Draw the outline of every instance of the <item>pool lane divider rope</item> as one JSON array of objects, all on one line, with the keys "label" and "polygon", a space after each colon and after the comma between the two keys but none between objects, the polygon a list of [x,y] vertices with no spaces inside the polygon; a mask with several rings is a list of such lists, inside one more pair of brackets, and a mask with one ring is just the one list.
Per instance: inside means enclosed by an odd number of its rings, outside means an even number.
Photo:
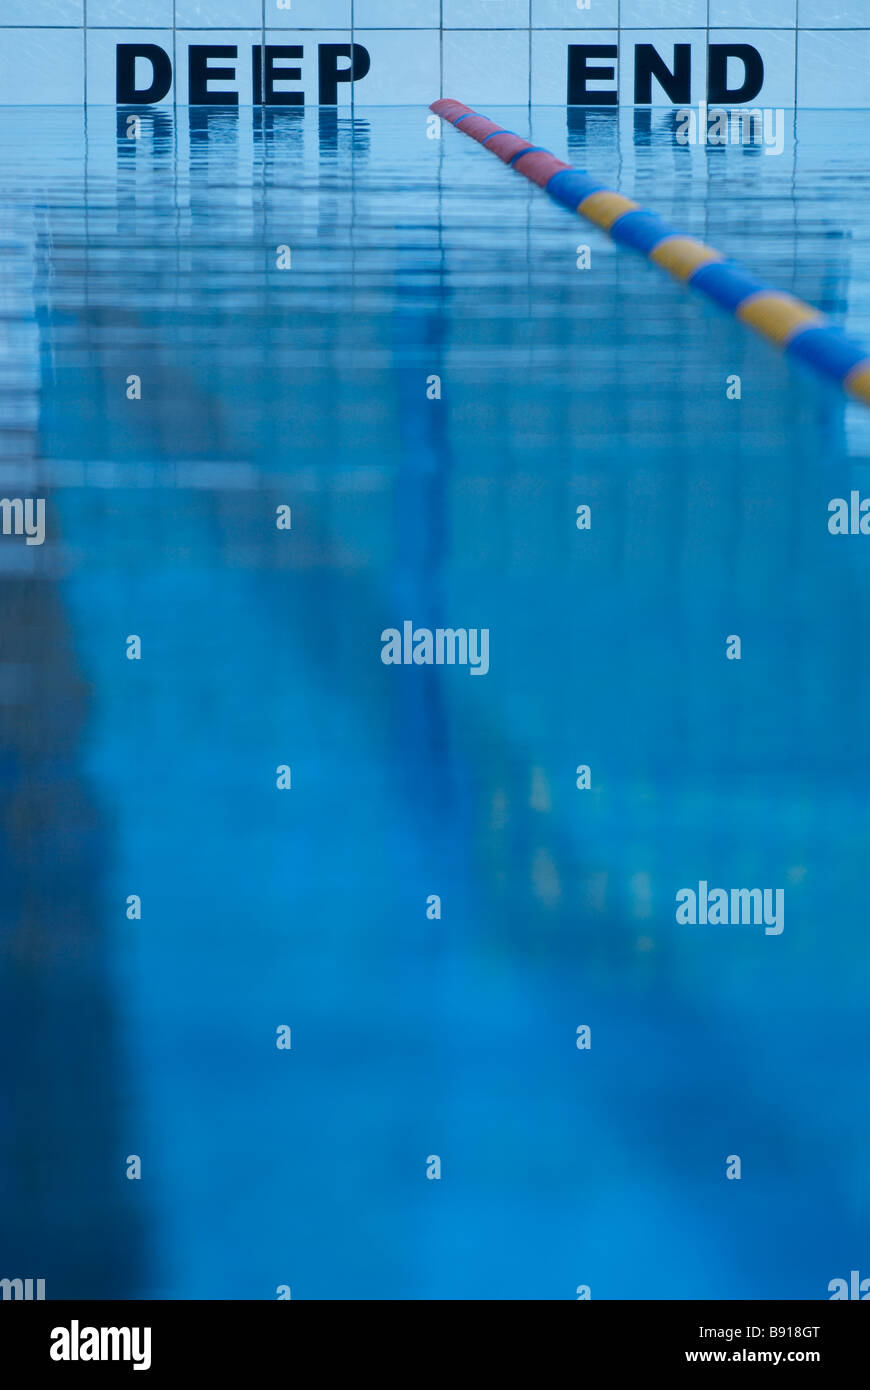
[{"label": "pool lane divider rope", "polygon": [[694,238],[675,232],[656,212],[648,210],[579,169],[559,160],[550,152],[503,128],[456,100],[444,99],[433,102],[429,109],[498,156],[507,165],[544,189],[553,198],[609,233],[614,242],[641,252],[676,278],[709,298],[794,358],[840,384],[848,394],[870,406],[870,352],[812,306],[794,296],[765,286],[741,265]]}]

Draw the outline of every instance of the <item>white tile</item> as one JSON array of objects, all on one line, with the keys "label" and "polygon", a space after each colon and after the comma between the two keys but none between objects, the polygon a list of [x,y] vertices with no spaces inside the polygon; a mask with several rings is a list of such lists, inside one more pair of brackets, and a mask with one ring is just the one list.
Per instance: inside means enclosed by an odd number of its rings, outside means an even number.
[{"label": "white tile", "polygon": [[[292,45],[301,46],[303,50],[301,59],[287,60],[287,66],[298,66],[301,73],[300,79],[280,86],[278,90],[302,90],[305,105],[319,105],[322,99],[325,104],[342,108],[350,107],[354,83],[350,81],[337,81],[334,101],[326,101],[330,94],[319,89],[319,65],[320,49],[322,45],[338,46],[342,52],[332,54],[332,60],[338,73],[350,68],[351,36],[350,30],[324,31],[305,30],[292,34],[285,30],[273,29],[266,31],[266,45]],[[357,43],[358,48],[365,47]]]},{"label": "white tile", "polygon": [[355,84],[354,100],[357,105],[384,105],[417,104],[427,106],[440,95],[440,36],[437,30],[418,31],[410,30],[362,30],[355,28],[354,33],[355,42],[363,45],[369,53],[371,62],[369,73]]},{"label": "white tile", "polygon": [[81,26],[83,22],[83,0],[0,0],[0,26],[37,26],[41,25],[62,26]]},{"label": "white tile", "polygon": [[176,0],[176,27],[203,29],[211,28],[262,27],[262,0]]},{"label": "white tile", "polygon": [[[709,0],[709,26],[714,27],[755,27],[767,29],[783,27],[795,27],[797,6],[797,0],[753,0]],[[807,0],[801,0],[802,7]]]},{"label": "white tile", "polygon": [[591,0],[589,9],[578,9],[577,0],[531,0],[531,24],[533,29],[542,28],[566,29],[574,27],[586,29],[599,29],[619,26],[619,0]]},{"label": "white tile", "polygon": [[[758,95],[733,103],[726,101],[722,105],[741,104],[762,107],[792,107],[795,101],[795,32],[787,30],[711,30],[709,34],[709,45],[720,44],[747,45],[759,52],[763,66],[763,84]],[[729,58],[728,65],[728,87],[738,87],[743,80],[744,70],[742,62]]]},{"label": "white tile", "polygon": [[322,29],[327,28],[350,29],[352,21],[352,0],[291,0],[291,9],[278,9],[278,0],[264,0],[266,27]]},{"label": "white tile", "polygon": [[394,28],[399,24],[403,27],[439,27],[441,6],[440,0],[393,0],[354,0],[354,26],[367,28],[376,27]]},{"label": "white tile", "polygon": [[529,28],[529,0],[442,0],[442,23],[445,29],[490,29]]},{"label": "white tile", "polygon": [[[620,27],[625,28],[682,28],[707,27],[707,0],[620,0]],[[765,0],[759,0],[759,4],[763,4]]]},{"label": "white tile", "polygon": [[[174,64],[172,30],[89,29],[87,33],[87,104],[115,104],[117,92],[117,50],[119,44],[156,46],[168,56],[170,63]],[[134,75],[137,89],[143,91],[151,87],[155,77],[155,66],[146,58],[137,58],[134,64]],[[164,98],[148,105],[173,105],[175,75],[173,70],[173,82]],[[159,63],[159,55],[155,55]]]},{"label": "white tile", "polygon": [[[618,30],[585,31],[581,36],[574,30],[540,30],[532,32],[532,104],[565,106],[568,98],[569,47],[602,47],[617,50],[619,41]],[[584,61],[588,75],[586,85],[592,101],[597,94],[614,93],[617,89],[617,57],[589,54]],[[598,69],[604,70],[604,76],[594,77],[593,72]],[[608,68],[612,76],[606,76]]]},{"label": "white tile", "polygon": [[42,29],[6,28],[0,39],[0,89],[4,105],[49,105],[82,104],[84,97],[84,52],[83,31],[72,29]]},{"label": "white tile", "polygon": [[88,0],[87,9],[87,22],[88,28],[103,26],[110,27],[133,27],[139,30],[148,27],[171,28],[173,24],[173,0],[131,0]]},{"label": "white tile", "polygon": [[528,104],[529,96],[529,39],[527,30],[500,31],[447,31],[443,32],[443,94],[472,106]]},{"label": "white tile", "polygon": [[814,108],[857,108],[870,106],[870,30],[833,32],[801,31],[798,38],[797,85],[799,106]]},{"label": "white tile", "polygon": [[176,101],[180,104],[189,105],[189,72],[190,50],[193,46],[224,47],[236,48],[235,55],[210,56],[205,67],[210,70],[233,69],[233,76],[229,79],[213,77],[208,80],[207,89],[214,100],[211,104],[248,106],[252,104],[252,47],[261,45],[261,29],[243,30],[231,30],[175,31],[175,87]]},{"label": "white tile", "polygon": [[[694,104],[706,97],[706,30],[661,29],[657,30],[621,30],[620,35],[620,68],[619,81],[620,103],[624,105],[661,106]],[[646,98],[644,84],[640,101],[635,102],[636,76],[640,70],[637,49],[651,45],[667,70],[680,78],[683,74],[683,64],[687,68],[689,81],[689,94],[674,87],[675,97],[671,96],[653,72],[649,85],[650,97]],[[688,60],[682,55],[687,45],[689,50]]]},{"label": "white tile", "polygon": [[866,0],[800,0],[798,14],[800,28],[855,28],[860,29],[870,27],[870,6]]}]

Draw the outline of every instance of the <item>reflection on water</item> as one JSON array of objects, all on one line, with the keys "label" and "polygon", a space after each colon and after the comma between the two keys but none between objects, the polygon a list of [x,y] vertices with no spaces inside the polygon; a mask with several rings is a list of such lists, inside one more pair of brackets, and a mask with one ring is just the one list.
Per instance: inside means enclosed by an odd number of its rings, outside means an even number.
[{"label": "reflection on water", "polygon": [[[299,1298],[571,1298],[580,1283],[598,1297],[826,1297],[828,1281],[858,1266],[867,1242],[866,989],[867,562],[862,540],[827,534],[827,501],[868,487],[868,415],[561,209],[453,132],[429,141],[422,110],[144,112],[140,140],[127,139],[125,113],[8,109],[0,113],[4,258],[0,366],[3,495],[47,498],[48,539],[41,549],[5,535],[0,703],[4,960],[0,984],[6,1062],[0,1276],[45,1277],[52,1295],[272,1298],[283,1283]],[[818,305],[870,341],[870,234],[861,113],[802,113],[779,159],[740,148],[676,147],[670,112],[488,112]],[[674,893],[699,883],[785,887],[785,932],[676,925]],[[491,672],[381,665],[380,632],[402,624],[490,628]],[[727,635],[742,636],[742,661],[725,661]],[[425,1180],[427,1155],[442,1157],[442,1182]],[[275,790],[278,765],[292,766],[292,792]],[[127,1155],[142,1156],[142,1181],[125,1179]],[[142,662],[124,659],[128,635],[141,637]],[[730,1154],[742,1156],[742,1181],[724,1179]],[[292,1026],[292,1052],[275,1049],[280,1024]],[[591,246],[592,271],[575,269],[579,243]],[[574,1047],[579,1024],[592,1027],[592,1051]],[[279,505],[292,506],[292,531],[275,528]],[[575,527],[579,504],[592,506],[592,530]],[[578,764],[591,766],[592,789],[575,788]],[[141,896],[142,921],[127,920],[128,895]],[[741,402],[725,398],[732,373],[742,377]]]}]

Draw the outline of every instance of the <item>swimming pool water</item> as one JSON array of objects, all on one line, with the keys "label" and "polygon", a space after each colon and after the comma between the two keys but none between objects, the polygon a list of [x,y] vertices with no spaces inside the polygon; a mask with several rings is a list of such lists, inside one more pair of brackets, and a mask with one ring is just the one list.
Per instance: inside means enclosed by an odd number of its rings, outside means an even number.
[{"label": "swimming pool water", "polygon": [[[4,535],[0,739],[4,775],[2,1023],[7,1067],[0,1275],[46,1277],[48,1297],[260,1298],[401,1299],[617,1298],[827,1298],[827,1285],[868,1259],[867,771],[870,755],[866,537],[829,534],[829,500],[870,493],[870,416],[449,130],[430,140],[424,109],[357,108],[353,117],[315,111],[144,111],[138,140],[113,109],[0,109],[0,473],[3,496],[46,498],[45,546]],[[861,112],[789,113],[784,151],[677,146],[670,111],[486,111],[870,339],[870,185]],[[677,924],[674,894],[699,883],[785,888],[785,931]],[[403,624],[490,630],[490,671],[382,664],[381,632]],[[741,1181],[725,1179],[728,1156],[742,1157]],[[127,1156],[141,1157],[142,1180],[126,1179]]]}]

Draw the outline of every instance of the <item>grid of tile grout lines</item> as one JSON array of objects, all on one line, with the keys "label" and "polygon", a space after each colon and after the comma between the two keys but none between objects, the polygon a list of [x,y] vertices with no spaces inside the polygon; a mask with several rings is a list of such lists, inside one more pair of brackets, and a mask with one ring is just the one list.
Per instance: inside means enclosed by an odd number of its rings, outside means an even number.
[{"label": "grid of tile grout lines", "polygon": [[[459,92],[480,105],[565,105],[568,46],[582,43],[618,50],[618,56],[592,57],[589,66],[611,67],[611,76],[590,77],[590,92],[617,91],[619,105],[635,105],[632,75],[636,44],[652,44],[667,68],[675,68],[675,43],[691,47],[692,103],[704,99],[708,43],[752,44],[762,56],[765,80],[756,102],[767,107],[870,108],[870,0],[589,0],[589,9],[577,9],[578,0],[138,0],[1,0],[0,104],[115,104],[115,44],[150,40],[165,47],[173,63],[173,86],[167,103],[187,104],[186,46],[195,42],[238,43],[238,105],[251,106],[254,97],[243,38],[257,45],[287,43],[292,32],[307,46],[341,42],[362,45],[371,60],[367,73],[339,86],[338,105],[420,105]],[[314,56],[307,52],[301,80],[306,104],[319,105]],[[656,78],[652,105],[671,106],[672,100]],[[296,90],[279,73],[275,73],[282,90]]]}]

